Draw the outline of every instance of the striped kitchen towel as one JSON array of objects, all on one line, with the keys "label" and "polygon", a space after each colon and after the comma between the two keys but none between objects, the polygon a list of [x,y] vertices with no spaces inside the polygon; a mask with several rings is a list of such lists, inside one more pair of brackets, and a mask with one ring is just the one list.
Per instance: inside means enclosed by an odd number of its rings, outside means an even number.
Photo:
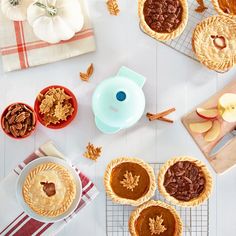
[{"label": "striped kitchen towel", "polygon": [[35,36],[31,27],[27,22],[15,22],[8,19],[0,12],[0,53],[2,54],[2,58],[4,71],[11,71],[20,69],[24,69],[30,67],[53,62],[84,54],[90,52],[95,51],[95,41],[93,29],[91,23],[88,12],[87,4],[87,0],[77,0],[80,2],[85,21],[83,29],[79,32],[75,34],[75,36],[69,40],[60,42],[55,44],[50,44],[40,40]]},{"label": "striped kitchen towel", "polygon": [[64,158],[63,154],[59,152],[52,142],[47,142],[27,158],[12,171],[0,184],[0,235],[3,236],[28,236],[51,235],[55,235],[74,218],[81,209],[92,201],[98,195],[98,191],[94,184],[82,173],[75,167],[75,169],[82,182],[82,196],[81,200],[73,214],[67,218],[61,221],[54,223],[46,223],[40,222],[31,218],[24,212],[23,212],[22,208],[18,203],[16,197],[16,183],[19,175],[23,168],[30,162],[34,160],[43,156],[54,156],[60,158]]}]

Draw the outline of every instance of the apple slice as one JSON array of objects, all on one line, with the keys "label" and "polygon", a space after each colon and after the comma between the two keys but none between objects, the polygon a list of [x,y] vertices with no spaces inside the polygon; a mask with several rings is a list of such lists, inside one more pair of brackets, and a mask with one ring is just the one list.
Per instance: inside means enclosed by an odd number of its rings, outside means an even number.
[{"label": "apple slice", "polygon": [[218,109],[215,108],[211,109],[198,108],[197,107],[196,112],[201,118],[208,119],[213,119],[217,117],[218,115]]},{"label": "apple slice", "polygon": [[206,134],[204,138],[206,142],[211,142],[217,139],[220,134],[221,130],[221,125],[219,121],[217,120],[216,119],[213,123],[212,127]]},{"label": "apple slice", "polygon": [[225,93],[219,98],[218,105],[218,109],[220,114],[225,121],[230,122],[236,122],[236,94],[230,93]]},{"label": "apple slice", "polygon": [[210,120],[208,121],[196,123],[191,123],[189,126],[191,130],[192,131],[196,133],[200,133],[198,134],[204,133],[211,129],[212,127],[213,122]]}]

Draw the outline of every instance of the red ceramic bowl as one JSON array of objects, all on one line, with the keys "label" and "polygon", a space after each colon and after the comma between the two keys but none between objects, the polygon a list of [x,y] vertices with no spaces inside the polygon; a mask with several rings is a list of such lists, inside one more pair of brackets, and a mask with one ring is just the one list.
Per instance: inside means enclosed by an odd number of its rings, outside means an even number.
[{"label": "red ceramic bowl", "polygon": [[69,100],[72,105],[74,109],[73,114],[69,116],[68,117],[66,121],[61,121],[60,123],[56,124],[51,124],[47,126],[46,126],[44,120],[43,122],[43,118],[42,114],[40,114],[39,110],[40,103],[36,97],[34,108],[38,118],[38,120],[41,124],[48,128],[55,129],[60,129],[65,127],[71,123],[75,117],[78,111],[78,104],[75,95],[68,89],[62,86],[58,85],[51,85],[53,86],[49,86],[43,89],[40,93],[44,95],[50,88],[57,88],[64,89],[65,93],[71,97],[71,99]]},{"label": "red ceramic bowl", "polygon": [[[11,104],[6,107],[1,116],[1,125],[2,129],[6,135],[14,139],[23,139],[28,137],[35,131],[37,124],[37,116],[33,108],[27,104],[21,102],[18,102]],[[24,105],[32,111],[33,111],[33,113],[35,117],[35,124],[34,129],[33,129],[24,136],[22,137],[14,137],[14,136],[10,134],[5,131],[2,124],[3,118],[6,114],[8,112],[8,108],[13,105],[15,105],[16,104],[20,104]]]}]

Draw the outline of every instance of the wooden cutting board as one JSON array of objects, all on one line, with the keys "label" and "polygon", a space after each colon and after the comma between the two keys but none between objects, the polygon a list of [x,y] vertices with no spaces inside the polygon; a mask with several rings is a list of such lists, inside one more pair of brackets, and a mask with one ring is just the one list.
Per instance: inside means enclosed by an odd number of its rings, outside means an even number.
[{"label": "wooden cutting board", "polygon": [[[220,174],[233,167],[236,163],[236,138],[234,139],[222,149],[214,156],[209,156],[209,154],[212,149],[224,135],[233,130],[236,126],[236,122],[230,123],[223,121],[221,117],[219,119],[221,123],[221,133],[217,140],[210,142],[206,142],[203,135],[194,133],[190,130],[189,125],[191,123],[203,121],[207,121],[198,116],[196,113],[196,109],[186,115],[182,118],[182,122],[198,146],[214,169],[216,173]],[[198,106],[202,108],[210,108],[217,107],[218,99],[225,93],[236,93],[236,79],[214,95],[208,100]]]}]

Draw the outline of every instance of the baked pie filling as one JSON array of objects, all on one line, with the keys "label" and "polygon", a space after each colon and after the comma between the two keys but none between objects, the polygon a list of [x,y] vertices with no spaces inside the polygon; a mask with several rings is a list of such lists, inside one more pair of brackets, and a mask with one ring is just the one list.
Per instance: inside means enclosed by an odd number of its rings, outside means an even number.
[{"label": "baked pie filling", "polygon": [[148,174],[146,170],[140,165],[135,163],[129,162],[124,162],[114,167],[112,171],[110,181],[111,187],[115,194],[119,196],[120,197],[128,199],[136,200],[143,196],[149,191],[150,183],[150,179]]},{"label": "baked pie filling", "polygon": [[140,236],[151,236],[155,235],[166,236],[171,236],[175,235],[176,227],[176,222],[175,218],[171,212],[170,211],[170,210],[160,206],[151,206],[149,207],[144,209],[136,220],[135,223],[135,230],[137,235]]},{"label": "baked pie filling", "polygon": [[150,28],[156,32],[161,33],[168,33],[172,32],[177,29],[181,22],[182,18],[183,8],[180,2],[180,0],[147,0],[144,4],[143,12],[145,20],[147,24]]},{"label": "baked pie filling", "polygon": [[167,192],[173,197],[181,201],[189,201],[200,196],[203,191],[205,187],[206,180],[204,176],[204,174],[201,170],[195,163],[188,161],[181,161],[177,162],[168,169],[164,177],[164,186]]},{"label": "baked pie filling", "polygon": [[218,3],[220,8],[223,12],[227,14],[236,15],[236,0],[218,0]]},{"label": "baked pie filling", "polygon": [[76,190],[74,179],[67,169],[57,164],[53,163],[45,163],[39,165],[32,169],[26,178],[23,188],[23,193],[24,199],[31,209],[40,215],[44,216],[55,217],[62,214],[68,210],[72,203],[75,198]]}]

